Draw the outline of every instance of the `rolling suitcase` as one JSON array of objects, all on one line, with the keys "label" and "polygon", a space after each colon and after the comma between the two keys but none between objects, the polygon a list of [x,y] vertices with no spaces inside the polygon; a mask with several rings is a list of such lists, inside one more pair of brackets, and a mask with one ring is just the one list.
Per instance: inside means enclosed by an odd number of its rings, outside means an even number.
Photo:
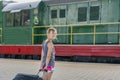
[{"label": "rolling suitcase", "polygon": [[38,75],[33,75],[29,74],[18,73],[13,80],[43,80],[41,76],[40,78],[38,74],[39,74],[40,70],[37,74]]}]

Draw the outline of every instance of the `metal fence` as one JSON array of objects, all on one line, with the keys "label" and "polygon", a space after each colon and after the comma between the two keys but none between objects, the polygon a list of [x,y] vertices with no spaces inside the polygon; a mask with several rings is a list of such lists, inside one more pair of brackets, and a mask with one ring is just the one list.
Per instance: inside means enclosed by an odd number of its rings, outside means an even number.
[{"label": "metal fence", "polygon": [[[43,29],[44,27],[44,30],[48,30],[46,29],[50,27],[55,27],[58,31],[58,36],[69,36],[65,38],[68,40],[69,40],[67,44],[75,44],[75,43],[79,44],[84,43],[88,44],[89,43],[93,45],[100,44],[118,44],[116,45],[120,44],[120,22],[109,22],[107,23],[102,23],[86,24],[76,24],[62,25],[58,25],[42,26],[34,26],[32,29],[32,44],[34,44],[34,40],[35,40],[34,38],[35,36],[40,37],[46,36],[46,32],[45,34],[46,31],[43,32],[45,33],[35,33],[35,29]],[[68,29],[65,29],[66,28]],[[65,30],[67,31],[64,31]],[[68,38],[70,39],[67,39]]]}]

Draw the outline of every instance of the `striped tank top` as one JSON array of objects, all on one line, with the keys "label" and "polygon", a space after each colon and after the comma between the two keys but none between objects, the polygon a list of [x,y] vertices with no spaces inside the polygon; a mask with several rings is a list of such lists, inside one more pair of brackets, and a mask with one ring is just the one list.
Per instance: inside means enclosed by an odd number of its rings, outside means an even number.
[{"label": "striped tank top", "polygon": [[[46,60],[48,49],[48,47],[47,46],[49,41],[47,39],[42,45],[43,52],[44,56],[43,54],[43,60],[42,65],[45,66],[46,66]],[[54,47],[53,47],[51,55],[50,61],[48,65],[49,66],[55,66],[55,51]]]}]

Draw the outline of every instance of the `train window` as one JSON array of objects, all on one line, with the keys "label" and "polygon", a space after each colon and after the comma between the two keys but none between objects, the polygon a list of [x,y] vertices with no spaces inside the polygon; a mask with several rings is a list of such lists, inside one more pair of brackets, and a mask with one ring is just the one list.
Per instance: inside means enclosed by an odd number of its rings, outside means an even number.
[{"label": "train window", "polygon": [[30,10],[24,10],[26,11],[22,11],[22,25],[25,26],[29,26],[30,24]]},{"label": "train window", "polygon": [[14,13],[14,19],[13,26],[20,26],[20,13]]},{"label": "train window", "polygon": [[30,10],[26,10],[21,12],[15,13],[6,13],[6,24],[7,22],[6,26],[14,26],[12,27],[19,26],[29,26],[30,24]]},{"label": "train window", "polygon": [[88,20],[87,19],[87,7],[81,7],[79,8],[78,9],[78,21],[80,22]]},{"label": "train window", "polygon": [[60,18],[65,18],[65,9],[61,9],[60,12]]},{"label": "train window", "polygon": [[57,18],[57,10],[51,10],[51,18]]},{"label": "train window", "polygon": [[90,8],[90,20],[99,20],[99,6],[93,6],[91,7]]},{"label": "train window", "polygon": [[13,26],[13,14],[7,13],[6,14],[6,26],[8,27],[9,25],[9,27]]}]

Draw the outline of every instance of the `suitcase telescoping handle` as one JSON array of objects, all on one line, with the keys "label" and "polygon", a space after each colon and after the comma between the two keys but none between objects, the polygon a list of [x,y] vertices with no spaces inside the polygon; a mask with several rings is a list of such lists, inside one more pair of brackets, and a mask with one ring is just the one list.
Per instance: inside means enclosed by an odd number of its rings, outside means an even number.
[{"label": "suitcase telescoping handle", "polygon": [[47,72],[47,70],[45,68],[44,70],[40,69],[37,74],[38,76],[41,71]]}]

